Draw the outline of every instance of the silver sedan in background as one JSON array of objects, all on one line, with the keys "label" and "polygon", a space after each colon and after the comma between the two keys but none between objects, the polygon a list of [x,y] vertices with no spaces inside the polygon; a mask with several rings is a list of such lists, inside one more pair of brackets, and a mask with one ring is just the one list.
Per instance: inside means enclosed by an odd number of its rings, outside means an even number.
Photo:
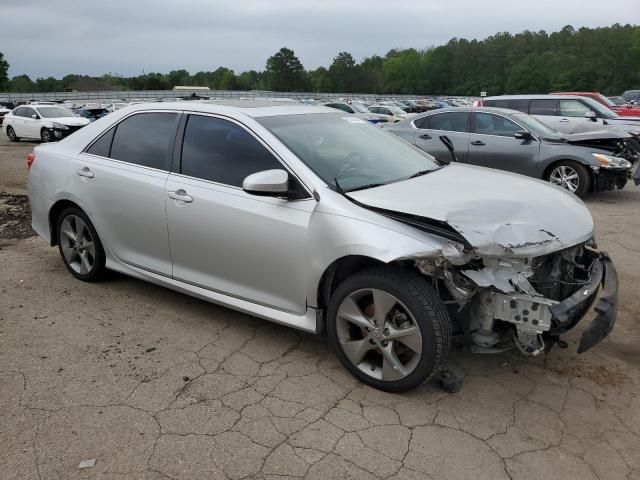
[{"label": "silver sedan in background", "polygon": [[619,130],[612,129],[605,131],[571,135],[558,133],[531,116],[514,110],[491,108],[458,107],[454,109],[441,109],[390,125],[385,124],[384,128],[442,161],[449,161],[452,157],[446,142],[440,137],[446,137],[454,149],[457,162],[509,171],[548,181],[581,196],[590,192],[624,187],[634,168],[636,179],[640,179],[638,168],[640,156],[631,135]]},{"label": "silver sedan in background", "polygon": [[33,229],[52,245],[57,245],[68,271],[81,281],[97,281],[110,269],[311,333],[328,332],[329,341],[344,366],[361,381],[386,391],[402,391],[418,387],[443,365],[454,334],[468,340],[474,350],[501,351],[510,344],[529,356],[538,354],[579,322],[595,301],[598,315],[582,336],[579,352],[587,350],[606,337],[615,324],[618,280],[610,257],[596,250],[593,219],[585,205],[574,195],[541,182],[504,172],[458,164],[442,165],[431,156],[362,119],[322,107],[243,102],[238,104],[164,103],[130,106],[107,115],[58,143],[38,146],[28,158],[28,182]]}]

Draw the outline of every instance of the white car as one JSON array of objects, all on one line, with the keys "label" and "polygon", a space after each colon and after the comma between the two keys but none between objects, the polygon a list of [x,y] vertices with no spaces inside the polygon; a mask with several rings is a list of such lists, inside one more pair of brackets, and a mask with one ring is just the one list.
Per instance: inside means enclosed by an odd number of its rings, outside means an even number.
[{"label": "white car", "polygon": [[322,104],[324,106],[337,109],[354,115],[357,117],[375,124],[376,123],[386,123],[389,117],[385,115],[370,112],[365,105],[355,102],[350,104],[345,102],[330,102]]},{"label": "white car", "polygon": [[18,107],[4,116],[3,127],[7,136],[11,142],[17,142],[22,138],[39,139],[43,142],[58,141],[90,123],[88,119],[79,117],[67,108],[56,105],[41,105],[33,104]]},{"label": "white car", "polygon": [[401,109],[401,108],[394,105],[384,105],[381,104],[377,105],[368,106],[368,110],[373,113],[384,115],[387,117],[389,123],[395,123],[414,116],[414,114],[410,114]]}]

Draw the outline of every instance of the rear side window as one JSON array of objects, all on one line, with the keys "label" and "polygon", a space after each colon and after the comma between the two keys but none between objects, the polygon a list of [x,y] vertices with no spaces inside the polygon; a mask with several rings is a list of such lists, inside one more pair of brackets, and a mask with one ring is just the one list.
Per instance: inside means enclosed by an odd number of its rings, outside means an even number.
[{"label": "rear side window", "polygon": [[474,123],[475,129],[475,133],[487,135],[502,136],[511,137],[518,131],[523,129],[507,118],[497,115],[486,113],[475,113],[475,119]]},{"label": "rear side window", "polygon": [[444,113],[431,116],[429,123],[429,129],[436,130],[440,130],[458,132],[469,132],[469,114],[466,112],[451,112],[449,113]]},{"label": "rear side window", "polygon": [[537,100],[531,100],[529,110],[529,115],[538,115],[557,116],[556,107],[557,101],[554,99],[539,99]]},{"label": "rear side window", "polygon": [[104,134],[87,149],[87,153],[104,157],[109,157],[110,155],[111,146],[115,131],[115,127],[113,127]]},{"label": "rear side window", "polygon": [[347,105],[341,104],[330,104],[329,107],[337,109],[344,111],[348,113],[354,113],[353,109]]},{"label": "rear side window", "polygon": [[19,116],[24,117],[25,115],[25,110],[27,110],[23,107],[19,107],[13,111],[13,115],[15,116]]},{"label": "rear side window", "polygon": [[416,128],[421,129],[427,129],[429,124],[429,116],[424,116],[426,117],[419,118],[413,121]]},{"label": "rear side window", "polygon": [[182,149],[181,172],[182,174],[231,186],[240,187],[247,176],[260,171],[274,169],[283,169],[282,165],[259,141],[243,128],[234,123],[219,118],[194,115],[190,115],[185,130]]},{"label": "rear side window", "polygon": [[110,157],[119,160],[142,166],[165,170],[169,170],[170,160],[170,148],[173,144],[177,126],[178,113],[155,112],[137,114],[127,118],[117,125],[111,147]]}]

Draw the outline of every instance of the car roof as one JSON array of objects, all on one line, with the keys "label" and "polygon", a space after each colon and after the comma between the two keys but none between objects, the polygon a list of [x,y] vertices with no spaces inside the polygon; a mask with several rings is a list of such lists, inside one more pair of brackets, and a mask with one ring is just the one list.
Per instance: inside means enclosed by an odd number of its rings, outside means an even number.
[{"label": "car roof", "polygon": [[532,95],[526,94],[521,94],[519,95],[506,95],[486,97],[484,100],[519,100],[517,99],[526,100],[531,100],[554,99],[575,99],[579,100],[585,98],[578,95],[541,94],[536,94]]},{"label": "car roof", "polygon": [[288,102],[282,102],[263,100],[231,100],[227,101],[206,102],[196,101],[167,102],[145,103],[140,103],[126,107],[120,111],[168,110],[202,112],[203,113],[241,113],[254,118],[261,117],[321,113],[336,113],[335,109],[328,107],[308,105]]},{"label": "car roof", "polygon": [[432,115],[449,112],[461,112],[465,113],[472,112],[483,112],[501,114],[505,115],[522,114],[523,112],[511,109],[494,107],[482,107],[465,106],[459,107],[444,108],[430,111],[420,115],[422,117],[426,115]]}]

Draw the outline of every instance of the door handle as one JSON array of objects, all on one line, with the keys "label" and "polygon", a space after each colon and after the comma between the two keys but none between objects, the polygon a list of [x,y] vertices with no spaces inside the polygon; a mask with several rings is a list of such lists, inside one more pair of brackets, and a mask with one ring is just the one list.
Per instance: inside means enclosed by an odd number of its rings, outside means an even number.
[{"label": "door handle", "polygon": [[427,140],[433,138],[428,134],[423,134],[419,136],[419,138]]},{"label": "door handle", "polygon": [[87,167],[83,167],[82,169],[77,170],[76,174],[77,173],[80,176],[88,178],[93,178],[94,176],[93,172]]},{"label": "door handle", "polygon": [[561,118],[563,119],[560,119],[557,121],[562,122],[570,122],[570,120],[565,118]]},{"label": "door handle", "polygon": [[168,193],[169,198],[187,203],[189,203],[193,202],[193,198],[191,196],[187,195],[186,191],[183,189],[178,189],[178,190],[171,192]]},{"label": "door handle", "polygon": [[479,140],[476,140],[471,142],[471,145],[478,146],[484,146],[485,144],[485,143]]}]

